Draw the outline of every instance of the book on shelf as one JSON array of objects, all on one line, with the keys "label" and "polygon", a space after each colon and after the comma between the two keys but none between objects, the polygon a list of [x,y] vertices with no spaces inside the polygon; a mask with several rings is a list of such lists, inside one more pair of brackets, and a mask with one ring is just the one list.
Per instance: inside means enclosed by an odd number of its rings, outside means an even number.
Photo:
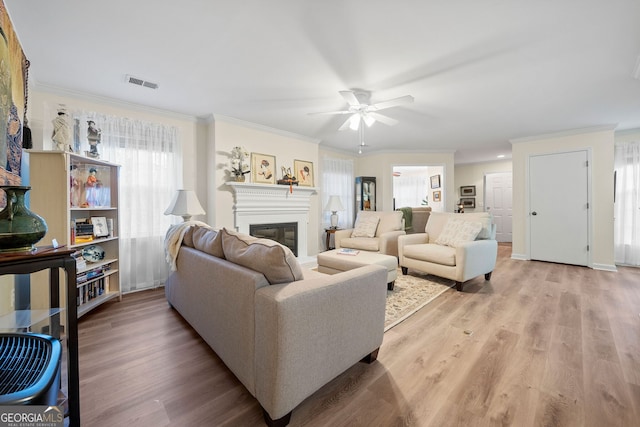
[{"label": "book on shelf", "polygon": [[87,265],[86,261],[83,257],[81,251],[75,251],[71,256],[75,259],[76,263],[76,268],[77,272],[78,270],[85,269]]},{"label": "book on shelf", "polygon": [[78,287],[77,306],[80,306],[89,302],[92,300],[105,294],[108,287],[108,278],[102,278],[98,280]]},{"label": "book on shelf", "polygon": [[337,254],[344,255],[348,255],[353,256],[357,255],[360,251],[355,249],[345,248],[341,248],[337,250]]},{"label": "book on shelf", "polygon": [[75,238],[75,244],[84,243],[90,242],[93,241],[93,236],[92,234],[90,235],[76,235]]}]

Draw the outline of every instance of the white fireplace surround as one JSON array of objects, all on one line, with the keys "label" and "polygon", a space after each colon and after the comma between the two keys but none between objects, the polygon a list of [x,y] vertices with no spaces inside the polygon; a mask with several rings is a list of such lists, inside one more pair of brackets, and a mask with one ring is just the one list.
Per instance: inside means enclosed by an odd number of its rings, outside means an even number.
[{"label": "white fireplace surround", "polygon": [[297,222],[298,234],[298,258],[302,263],[308,260],[308,231],[311,196],[317,192],[315,187],[293,186],[292,191],[288,185],[278,185],[232,182],[227,182],[234,194],[234,213],[235,227],[238,232],[249,234],[249,225],[261,224],[288,223]]}]

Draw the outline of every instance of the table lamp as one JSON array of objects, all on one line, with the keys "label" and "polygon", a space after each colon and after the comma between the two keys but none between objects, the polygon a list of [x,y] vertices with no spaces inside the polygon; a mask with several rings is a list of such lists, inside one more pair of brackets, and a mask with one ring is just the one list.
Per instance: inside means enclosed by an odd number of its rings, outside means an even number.
[{"label": "table lamp", "polygon": [[190,220],[193,215],[203,215],[205,212],[193,190],[178,189],[170,204],[163,214],[170,215],[182,216],[185,222]]},{"label": "table lamp", "polygon": [[326,211],[332,211],[331,218],[331,228],[335,229],[338,225],[338,218],[337,211],[341,211],[345,209],[344,208],[340,200],[339,196],[335,195],[331,195],[327,204],[325,208]]}]

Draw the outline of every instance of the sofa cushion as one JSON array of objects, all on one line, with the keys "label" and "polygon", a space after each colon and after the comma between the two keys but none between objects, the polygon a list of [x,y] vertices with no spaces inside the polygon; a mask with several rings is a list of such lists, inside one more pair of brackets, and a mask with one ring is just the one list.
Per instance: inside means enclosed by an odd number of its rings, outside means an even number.
[{"label": "sofa cushion", "polygon": [[456,266],[456,252],[455,248],[431,243],[425,244],[414,244],[405,246],[403,252],[403,256],[412,259],[429,262],[442,265],[452,266]]},{"label": "sofa cushion", "polygon": [[196,226],[191,228],[194,230],[189,234],[193,245],[190,245],[196,249],[219,258],[225,258],[222,245],[222,237],[220,233],[214,230],[203,227]]},{"label": "sofa cushion", "polygon": [[403,213],[400,211],[394,211],[390,212],[380,212],[380,221],[377,228],[376,232],[376,236],[380,237],[379,236],[384,233],[394,231],[403,230]]},{"label": "sofa cushion", "polygon": [[228,230],[224,228],[219,232],[222,236],[222,246],[226,259],[234,263],[262,273],[271,284],[287,283],[303,279],[302,269],[291,250],[275,241],[267,239],[261,239],[248,235]]},{"label": "sofa cushion", "polygon": [[465,242],[474,241],[483,227],[482,223],[475,221],[467,221],[461,218],[450,218],[445,225],[442,231],[436,240],[435,244],[457,247]]},{"label": "sofa cushion", "polygon": [[366,211],[360,211],[357,216],[355,226],[352,232],[351,237],[366,237],[371,238],[375,237],[377,228],[380,221],[380,216],[374,212]]},{"label": "sofa cushion", "polygon": [[491,238],[491,234],[492,224],[493,218],[491,213],[487,212],[476,212],[472,213],[463,213],[465,220],[476,222],[480,222],[482,224],[482,228],[476,239],[487,239]]},{"label": "sofa cushion", "polygon": [[363,237],[355,237],[349,238],[341,239],[340,244],[341,247],[348,248],[357,249],[367,251],[378,252],[380,249],[380,239],[367,238]]}]

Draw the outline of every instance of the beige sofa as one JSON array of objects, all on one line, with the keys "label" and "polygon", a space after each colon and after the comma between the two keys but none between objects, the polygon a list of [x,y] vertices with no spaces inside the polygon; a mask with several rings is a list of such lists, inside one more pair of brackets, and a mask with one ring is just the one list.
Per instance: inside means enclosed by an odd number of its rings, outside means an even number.
[{"label": "beige sofa", "polygon": [[398,236],[405,235],[402,212],[398,211],[389,212],[379,211],[360,211],[357,216],[354,228],[341,230],[336,231],[334,235],[336,249],[343,248],[348,248],[372,252],[377,252],[388,255],[398,256],[397,245]]},{"label": "beige sofa", "polygon": [[462,291],[464,282],[479,275],[485,274],[485,280],[489,281],[497,259],[497,242],[495,238],[496,229],[490,214],[486,212],[460,214],[456,213],[431,212],[424,233],[406,235],[398,237],[398,247],[399,261],[403,274],[407,274],[409,268],[430,274],[454,280],[458,291]]},{"label": "beige sofa", "polygon": [[267,425],[286,425],[294,408],[305,399],[358,361],[373,361],[382,342],[384,327],[387,271],[379,265],[372,265],[333,275],[327,275],[301,268],[289,249],[270,240],[255,238],[223,229],[217,232],[204,227],[188,226],[179,233],[169,230],[167,248],[177,247],[174,267],[165,286],[166,299],[210,346],[261,405]]}]

